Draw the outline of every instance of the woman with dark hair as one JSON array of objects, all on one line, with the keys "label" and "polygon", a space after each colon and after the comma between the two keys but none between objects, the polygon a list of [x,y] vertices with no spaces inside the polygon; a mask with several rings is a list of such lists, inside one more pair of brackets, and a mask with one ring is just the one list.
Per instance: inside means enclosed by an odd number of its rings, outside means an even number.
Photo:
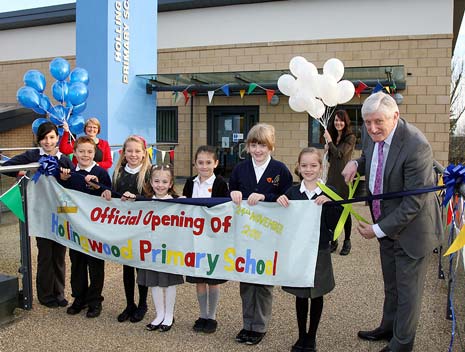
[{"label": "woman with dark hair", "polygon": [[[328,148],[328,155],[329,165],[328,176],[326,184],[331,185],[335,188],[338,194],[345,199],[347,199],[349,191],[348,187],[341,173],[347,163],[351,158],[355,145],[356,137],[352,132],[350,125],[350,119],[348,113],[344,110],[337,110],[329,122],[327,131],[326,129],[324,135]],[[351,248],[351,243],[350,239],[352,223],[350,213],[344,226],[345,239],[339,255],[349,255]],[[331,242],[331,252],[337,250],[338,240]]]},{"label": "woman with dark hair", "polygon": [[[37,288],[37,295],[40,303],[50,308],[65,307],[68,303],[64,296],[65,278],[65,259],[66,247],[52,240],[40,237],[36,237],[38,250],[37,265],[37,276],[36,280]],[[40,148],[29,150],[21,154],[15,156],[5,162],[3,166],[14,165],[20,165],[38,162],[42,156],[52,156],[57,160],[60,167],[66,169],[74,169],[73,165],[68,157],[59,152],[57,146],[59,139],[59,135],[56,125],[50,122],[46,122],[41,124],[38,128],[36,137],[37,143]],[[57,179],[59,182],[68,178],[62,174]]]}]

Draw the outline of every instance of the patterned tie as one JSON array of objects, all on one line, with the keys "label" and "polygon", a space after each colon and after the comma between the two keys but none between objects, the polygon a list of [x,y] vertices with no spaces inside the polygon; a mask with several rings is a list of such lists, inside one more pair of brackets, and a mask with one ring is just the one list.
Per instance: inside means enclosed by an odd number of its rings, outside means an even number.
[{"label": "patterned tie", "polygon": [[[378,164],[377,164],[375,180],[373,192],[374,195],[380,194],[381,192],[383,173],[383,166],[384,158],[383,151],[384,141],[376,143],[378,144]],[[375,221],[379,218],[381,214],[380,201],[378,198],[377,200],[373,200],[372,205],[372,209]]]}]

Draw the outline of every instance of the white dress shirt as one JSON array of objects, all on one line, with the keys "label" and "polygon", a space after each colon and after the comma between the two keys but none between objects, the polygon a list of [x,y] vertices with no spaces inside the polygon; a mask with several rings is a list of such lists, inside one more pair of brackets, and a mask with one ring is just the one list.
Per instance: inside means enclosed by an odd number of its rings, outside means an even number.
[{"label": "white dress shirt", "polygon": [[212,194],[212,190],[213,184],[216,178],[216,176],[214,173],[211,177],[201,183],[200,178],[198,175],[193,181],[194,185],[193,186],[192,198],[210,198]]},{"label": "white dress shirt", "polygon": [[252,161],[256,177],[256,178],[257,184],[264,173],[267,167],[270,162],[271,158],[271,156],[268,156],[267,160],[261,165],[259,167],[255,162],[253,158]]}]

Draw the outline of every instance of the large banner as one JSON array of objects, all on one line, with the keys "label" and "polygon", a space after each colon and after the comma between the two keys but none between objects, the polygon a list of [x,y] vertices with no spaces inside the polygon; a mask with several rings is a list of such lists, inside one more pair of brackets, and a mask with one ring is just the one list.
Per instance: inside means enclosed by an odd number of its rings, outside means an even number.
[{"label": "large banner", "polygon": [[263,284],[302,287],[313,286],[319,238],[321,207],[310,201],[293,201],[287,209],[275,203],[260,203],[255,206],[249,206],[244,201],[240,207],[230,202],[211,207],[180,204],[163,201],[150,201],[124,202],[119,199],[107,200],[61,187],[53,177],[41,176],[37,183],[29,182],[27,191],[28,203],[28,221],[30,235],[51,239],[68,247],[102,259],[136,267],[179,274]]}]

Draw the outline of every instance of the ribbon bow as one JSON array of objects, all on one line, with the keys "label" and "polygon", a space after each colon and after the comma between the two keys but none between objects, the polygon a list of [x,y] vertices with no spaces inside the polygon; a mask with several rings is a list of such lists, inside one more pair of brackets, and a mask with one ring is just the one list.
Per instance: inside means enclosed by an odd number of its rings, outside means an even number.
[{"label": "ribbon bow", "polygon": [[452,197],[455,191],[456,187],[460,185],[464,180],[465,170],[465,166],[460,164],[456,165],[450,164],[444,171],[443,176],[443,180],[446,187],[446,191],[445,196],[443,202],[443,206],[446,206]]},{"label": "ribbon bow", "polygon": [[38,169],[32,178],[32,179],[36,184],[41,175],[50,176],[57,176],[59,172],[59,166],[57,158],[48,155],[44,155],[38,161],[40,165]]},{"label": "ribbon bow", "polygon": [[[359,221],[369,224],[369,221],[366,220],[360,215],[352,208],[352,204],[342,204],[344,209],[335,228],[333,241],[337,240],[342,232],[345,223],[350,213]],[[336,201],[344,200],[339,195],[330,188],[323,184],[317,181],[317,184],[323,191],[327,196]],[[354,195],[360,180],[360,176],[357,172],[357,176],[353,185],[351,181],[348,185],[349,191],[348,200],[352,199]]]}]

